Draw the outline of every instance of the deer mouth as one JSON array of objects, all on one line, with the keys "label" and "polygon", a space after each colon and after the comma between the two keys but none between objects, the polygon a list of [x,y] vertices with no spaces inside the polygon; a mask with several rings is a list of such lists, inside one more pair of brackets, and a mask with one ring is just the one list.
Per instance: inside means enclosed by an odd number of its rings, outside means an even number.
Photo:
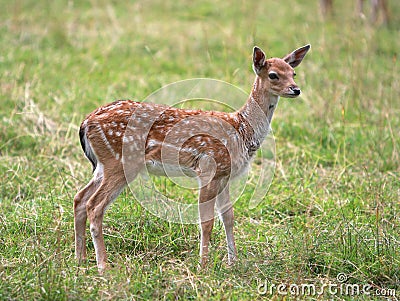
[{"label": "deer mouth", "polygon": [[301,93],[301,90],[300,89],[296,87],[297,88],[290,88],[288,92],[281,96],[288,98],[294,98],[298,97]]},{"label": "deer mouth", "polygon": [[288,94],[284,94],[283,97],[286,98],[296,98],[301,94],[286,93]]}]

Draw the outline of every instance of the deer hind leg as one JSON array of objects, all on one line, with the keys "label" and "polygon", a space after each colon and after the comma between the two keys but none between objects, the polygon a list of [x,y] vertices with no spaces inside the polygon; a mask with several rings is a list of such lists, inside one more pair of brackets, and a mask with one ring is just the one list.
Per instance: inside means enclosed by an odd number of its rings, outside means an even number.
[{"label": "deer hind leg", "polygon": [[371,21],[372,23],[376,23],[378,18],[379,11],[380,5],[380,1],[378,0],[372,0],[371,3],[372,8],[371,9]]},{"label": "deer hind leg", "polygon": [[99,187],[86,204],[86,209],[90,224],[90,230],[96,254],[96,260],[99,271],[103,272],[106,267],[107,259],[103,233],[103,220],[105,212],[108,207],[118,196],[126,185],[125,175],[121,172],[111,169],[113,173],[109,175],[105,174]]},{"label": "deer hind leg", "polygon": [[228,264],[231,265],[235,262],[237,254],[236,250],[236,246],[235,244],[233,227],[234,225],[234,218],[233,207],[232,203],[230,199],[229,190],[229,185],[227,184],[218,196],[216,205],[219,216],[223,223],[225,231],[226,237],[227,248],[228,256]]},{"label": "deer hind leg", "polygon": [[386,24],[390,23],[389,22],[389,12],[387,2],[387,0],[380,0],[379,3],[380,7],[382,11],[383,17],[383,22]]},{"label": "deer hind leg", "polygon": [[320,1],[321,10],[323,17],[327,17],[328,15],[332,14],[332,1],[334,0],[320,0]]},{"label": "deer hind leg", "polygon": [[74,198],[74,218],[75,240],[75,255],[79,262],[83,262],[86,258],[86,223],[87,219],[86,204],[89,199],[95,192],[98,188],[100,184],[102,175],[96,172],[93,179],[81,190],[78,192]]}]

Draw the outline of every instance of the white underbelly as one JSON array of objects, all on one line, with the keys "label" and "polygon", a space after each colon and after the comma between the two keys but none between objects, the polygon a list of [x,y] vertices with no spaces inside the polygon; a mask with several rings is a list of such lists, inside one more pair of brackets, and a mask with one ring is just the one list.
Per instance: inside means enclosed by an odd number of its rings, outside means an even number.
[{"label": "white underbelly", "polygon": [[196,177],[197,175],[194,170],[183,166],[172,164],[167,164],[156,161],[150,161],[146,163],[145,167],[146,165],[147,172],[153,175],[159,176],[178,177]]}]

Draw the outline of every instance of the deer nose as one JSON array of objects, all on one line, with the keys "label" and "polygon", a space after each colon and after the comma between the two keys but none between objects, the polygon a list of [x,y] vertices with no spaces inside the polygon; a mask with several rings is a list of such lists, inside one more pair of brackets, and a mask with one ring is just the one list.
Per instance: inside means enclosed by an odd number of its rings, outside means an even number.
[{"label": "deer nose", "polygon": [[296,95],[300,95],[301,91],[298,87],[291,87],[292,92]]}]

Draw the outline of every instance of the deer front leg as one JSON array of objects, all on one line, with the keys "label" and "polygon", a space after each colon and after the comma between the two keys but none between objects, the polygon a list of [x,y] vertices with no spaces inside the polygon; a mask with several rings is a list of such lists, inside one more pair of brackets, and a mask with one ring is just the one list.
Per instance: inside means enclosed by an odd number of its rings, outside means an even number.
[{"label": "deer front leg", "polygon": [[200,189],[199,202],[199,206],[200,226],[201,230],[200,253],[200,259],[201,267],[205,267],[207,263],[208,259],[209,245],[210,240],[214,222],[214,210],[216,198],[220,190],[220,181],[214,179]]},{"label": "deer front leg", "polygon": [[204,268],[208,262],[209,244],[211,236],[211,233],[213,228],[214,218],[211,219],[203,222],[202,220],[201,225],[201,232],[200,253],[200,263],[202,268]]},{"label": "deer front leg", "polygon": [[227,246],[228,256],[228,264],[231,265],[236,261],[237,255],[236,247],[234,237],[233,227],[234,225],[234,218],[233,207],[230,207],[228,210],[221,214],[221,218],[223,222],[225,230]]},{"label": "deer front leg", "polygon": [[217,198],[217,208],[220,218],[223,222],[226,236],[227,249],[228,255],[228,264],[231,265],[235,262],[237,255],[233,229],[234,223],[234,219],[233,206],[230,199],[229,190],[229,184],[227,184]]}]

